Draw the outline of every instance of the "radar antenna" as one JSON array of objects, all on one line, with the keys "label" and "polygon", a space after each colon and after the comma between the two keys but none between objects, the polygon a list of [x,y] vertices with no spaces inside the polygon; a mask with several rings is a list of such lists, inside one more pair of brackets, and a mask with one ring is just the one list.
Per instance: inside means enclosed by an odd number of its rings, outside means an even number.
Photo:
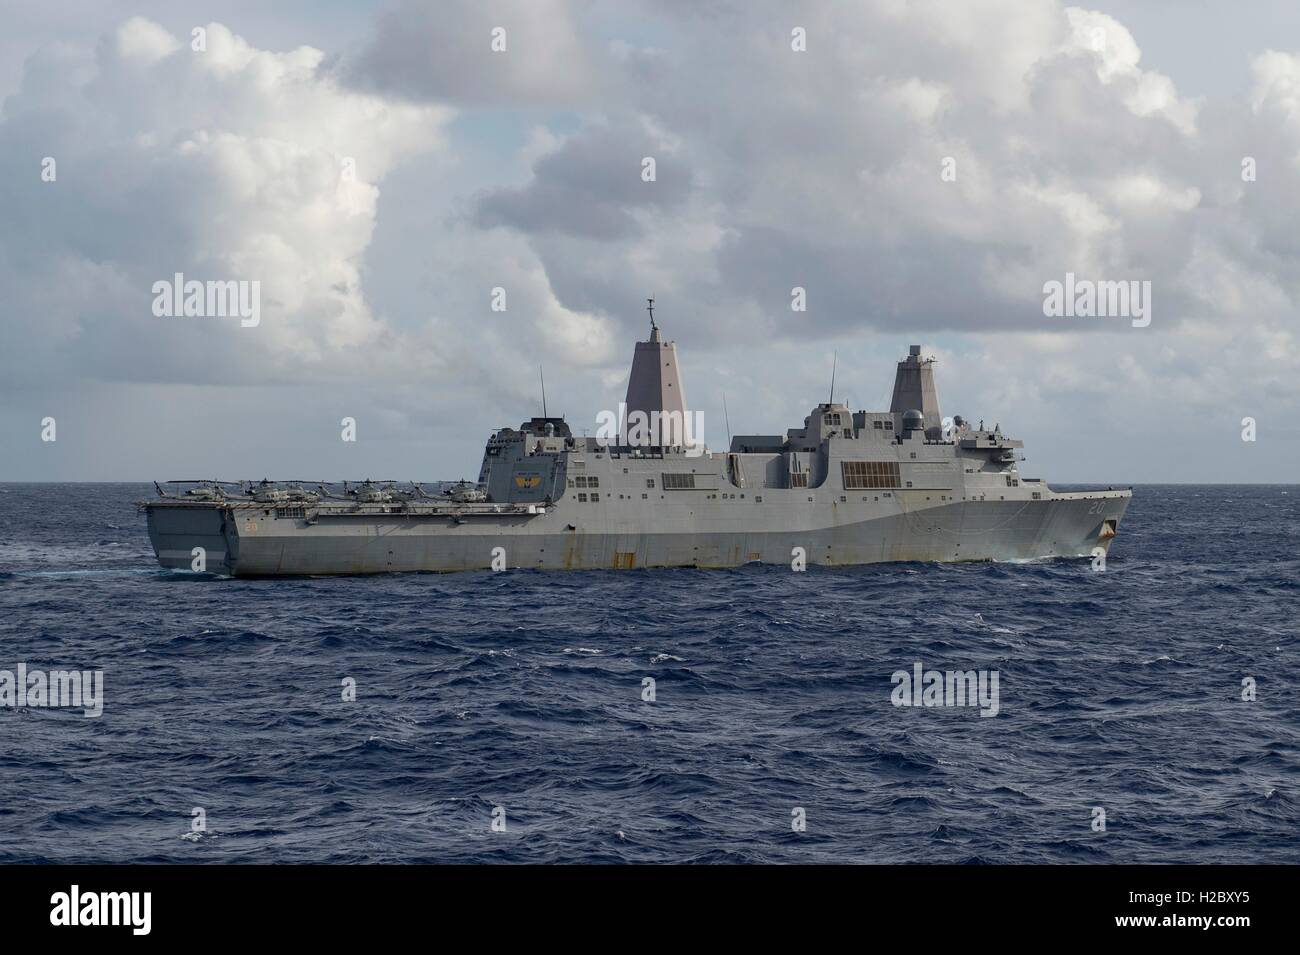
[{"label": "radar antenna", "polygon": [[655,322],[653,314],[654,298],[652,297],[647,299],[648,304],[646,309],[649,313],[652,329],[652,331],[657,329],[657,325]]}]

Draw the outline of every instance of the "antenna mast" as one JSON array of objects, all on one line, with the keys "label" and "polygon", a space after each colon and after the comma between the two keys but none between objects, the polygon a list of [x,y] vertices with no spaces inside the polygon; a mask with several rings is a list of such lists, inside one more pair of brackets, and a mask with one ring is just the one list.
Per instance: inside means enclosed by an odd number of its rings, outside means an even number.
[{"label": "antenna mast", "polygon": [[647,299],[648,304],[647,309],[649,313],[652,329],[653,330],[657,328],[653,314],[654,298],[652,297]]},{"label": "antenna mast", "polygon": [[539,365],[539,377],[541,384],[541,390],[543,405],[543,418],[547,418],[547,407],[546,398],[543,369],[541,365]]},{"label": "antenna mast", "polygon": [[828,404],[833,404],[835,377],[837,362],[837,353],[833,353],[833,366],[830,390],[830,398]]},{"label": "antenna mast", "polygon": [[724,418],[726,425],[728,444],[728,450],[729,452],[732,442],[726,398],[724,391],[723,395],[724,413]]}]

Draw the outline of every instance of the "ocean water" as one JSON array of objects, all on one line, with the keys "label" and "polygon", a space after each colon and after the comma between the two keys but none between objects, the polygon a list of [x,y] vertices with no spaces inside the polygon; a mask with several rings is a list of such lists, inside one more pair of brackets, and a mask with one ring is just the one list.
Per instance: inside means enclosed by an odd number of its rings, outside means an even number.
[{"label": "ocean water", "polygon": [[[103,711],[0,707],[0,862],[596,862],[1187,863],[1300,861],[1299,486],[1139,486],[1103,573],[1085,559],[993,564],[659,571],[378,576],[365,578],[235,581],[159,570],[133,501],[151,493],[146,485],[0,485],[0,668],[103,670]],[[978,707],[893,706],[891,675],[923,669],[998,671],[998,715],[983,718]],[[342,700],[346,678],[355,679],[356,701]],[[1256,699],[1242,700],[1245,679],[1255,680]],[[654,679],[654,701],[642,700],[645,677]]]}]

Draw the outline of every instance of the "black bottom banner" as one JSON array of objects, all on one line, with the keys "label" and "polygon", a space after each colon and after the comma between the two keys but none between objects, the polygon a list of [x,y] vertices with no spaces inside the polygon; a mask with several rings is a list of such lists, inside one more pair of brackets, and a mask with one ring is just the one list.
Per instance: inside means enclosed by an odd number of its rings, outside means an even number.
[{"label": "black bottom banner", "polygon": [[1282,929],[1282,908],[1293,871],[1284,867],[1213,866],[1107,867],[734,867],[148,866],[8,866],[0,874],[0,906],[8,938],[77,932],[81,942],[109,938],[223,941],[373,939],[377,933],[428,930],[431,926],[487,929],[495,942],[509,934],[609,937],[608,931],[664,931],[679,916],[738,935],[851,930],[875,938],[923,938],[930,931],[940,932],[944,943],[976,940],[992,930],[1001,938],[1057,932],[1069,937],[1129,936],[1185,939],[1194,935],[1228,944],[1260,928]]}]

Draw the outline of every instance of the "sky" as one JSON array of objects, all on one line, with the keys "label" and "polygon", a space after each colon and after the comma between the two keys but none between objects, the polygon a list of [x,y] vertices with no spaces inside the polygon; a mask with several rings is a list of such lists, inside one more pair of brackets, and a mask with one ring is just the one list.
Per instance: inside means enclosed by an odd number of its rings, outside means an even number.
[{"label": "sky", "polygon": [[[687,403],[704,414],[706,441],[720,451],[731,433],[784,433],[826,398],[834,363],[837,397],[856,409],[887,410],[895,364],[914,343],[933,356],[943,413],[994,424],[1026,443],[1022,474],[1059,483],[1293,483],[1300,472],[1300,341],[1300,6],[1275,1],[1111,0],[1077,7],[1051,0],[714,0],[449,0],[445,2],[69,2],[41,5],[0,0],[0,481],[89,481],[214,478],[447,480],[475,476],[488,434],[541,412],[539,368],[545,369],[548,405],[581,434],[622,399],[635,340],[646,337],[648,296],[665,337],[677,341]],[[1068,278],[1149,288],[1149,319],[1050,313],[1045,289]],[[159,315],[157,284],[235,281],[259,303],[255,323],[217,314]]]}]

